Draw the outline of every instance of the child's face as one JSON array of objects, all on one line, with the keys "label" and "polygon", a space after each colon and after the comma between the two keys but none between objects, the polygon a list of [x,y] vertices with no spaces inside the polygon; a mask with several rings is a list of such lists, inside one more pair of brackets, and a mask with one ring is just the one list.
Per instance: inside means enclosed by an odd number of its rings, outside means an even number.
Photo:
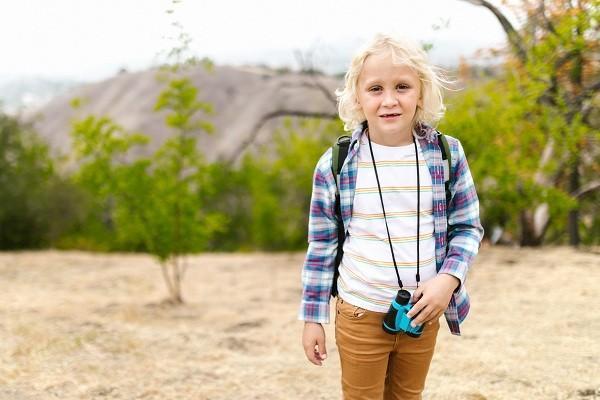
[{"label": "child's face", "polygon": [[411,136],[413,119],[416,112],[417,105],[420,104],[420,79],[414,70],[405,65],[393,65],[390,52],[369,55],[364,63],[363,67],[358,79],[357,96],[358,103],[368,121],[369,129],[375,136],[396,137],[407,139]]}]

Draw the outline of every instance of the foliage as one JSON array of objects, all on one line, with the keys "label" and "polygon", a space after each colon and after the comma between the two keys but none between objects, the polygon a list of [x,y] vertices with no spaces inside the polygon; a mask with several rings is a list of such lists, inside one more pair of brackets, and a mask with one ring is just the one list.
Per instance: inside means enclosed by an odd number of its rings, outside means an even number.
[{"label": "foliage", "polygon": [[37,137],[30,127],[7,115],[0,114],[0,249],[36,248],[49,245],[66,232],[81,218],[82,209],[79,205],[79,201],[83,195],[81,191],[58,176],[55,170],[55,162],[51,157],[47,145]]},{"label": "foliage", "polygon": [[298,130],[294,129],[289,119],[282,130],[276,132],[272,144],[262,149],[260,157],[248,155],[244,158],[241,171],[248,185],[248,190],[252,201],[249,226],[251,242],[255,247],[268,250],[299,249],[305,247],[313,172],[319,158],[342,131],[342,127],[338,121],[303,120]]},{"label": "foliage", "polygon": [[[459,137],[467,154],[471,171],[475,179],[480,200],[482,221],[487,232],[491,232],[493,226],[500,226],[513,237],[518,237],[520,233],[520,215],[522,211],[545,202],[551,205],[552,221],[561,220],[576,203],[560,188],[547,186],[536,182],[535,178],[542,155],[542,150],[548,135],[556,135],[563,127],[563,122],[545,111],[545,107],[529,100],[511,80],[510,74],[498,79],[494,79],[474,86],[450,99],[447,114],[440,126],[441,131]],[[545,173],[556,173],[558,165],[555,159],[545,166]]]},{"label": "foliage", "polygon": [[579,218],[585,199],[580,193],[585,184],[597,179],[599,133],[597,119],[597,90],[600,85],[600,71],[596,56],[599,45],[597,30],[600,14],[597,0],[584,0],[574,3],[567,0],[512,3],[516,13],[520,18],[521,28],[515,30],[508,21],[500,18],[501,12],[488,2],[466,0],[472,3],[489,8],[498,18],[506,32],[511,47],[501,77],[457,97],[445,125],[450,131],[465,132],[464,139],[476,155],[475,170],[482,180],[481,191],[487,223],[503,226],[519,236],[521,244],[540,245],[546,232],[551,232],[556,239],[556,229],[568,229],[572,245],[579,243]]},{"label": "foliage", "polygon": [[219,230],[226,218],[224,214],[207,212],[199,201],[205,188],[206,166],[197,144],[197,133],[202,130],[212,133],[212,126],[206,122],[198,119],[196,114],[200,111],[207,113],[213,111],[209,105],[197,100],[197,90],[187,78],[172,79],[159,96],[155,106],[156,111],[165,113],[165,124],[174,130],[175,134],[166,139],[155,153],[148,157],[133,157],[133,150],[148,143],[149,138],[143,134],[127,132],[107,117],[89,116],[74,122],[72,131],[73,145],[80,167],[74,178],[76,182],[86,188],[108,211],[110,223],[114,227],[116,247],[146,251],[157,257],[163,269],[172,301],[181,302],[180,281],[183,274],[180,256],[201,250],[212,234]]},{"label": "foliage", "polygon": [[326,121],[315,119],[286,119],[282,128],[275,133],[272,141],[261,146],[254,152],[247,152],[238,167],[216,164],[212,166],[210,175],[213,190],[203,202],[210,208],[230,215],[229,223],[222,233],[217,235],[208,250],[286,250],[301,249],[305,247],[313,172],[319,158],[342,132],[342,126],[339,121]]}]

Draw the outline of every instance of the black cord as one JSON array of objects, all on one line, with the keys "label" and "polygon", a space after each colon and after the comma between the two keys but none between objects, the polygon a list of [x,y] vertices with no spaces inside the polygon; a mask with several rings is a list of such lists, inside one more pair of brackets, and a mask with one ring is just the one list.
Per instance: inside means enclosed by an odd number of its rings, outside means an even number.
[{"label": "black cord", "polygon": [[417,263],[416,282],[417,289],[420,281],[420,273],[419,268],[420,262],[420,251],[419,253],[420,245],[420,174],[418,153],[417,144],[413,135],[413,140],[415,151],[416,164],[417,178]]}]

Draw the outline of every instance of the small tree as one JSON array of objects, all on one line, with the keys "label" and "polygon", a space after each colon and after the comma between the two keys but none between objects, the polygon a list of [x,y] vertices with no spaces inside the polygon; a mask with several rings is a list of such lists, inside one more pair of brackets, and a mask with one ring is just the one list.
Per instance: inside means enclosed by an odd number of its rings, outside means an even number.
[{"label": "small tree", "polygon": [[166,112],[166,125],[174,130],[175,134],[167,139],[156,152],[148,157],[132,158],[132,149],[148,143],[149,138],[143,134],[127,132],[108,118],[92,116],[74,122],[72,131],[73,147],[81,167],[74,178],[97,195],[110,207],[110,213],[118,239],[123,243],[133,240],[140,243],[143,250],[147,251],[158,259],[169,294],[168,302],[174,304],[182,303],[181,283],[185,272],[185,254],[200,250],[213,233],[219,230],[224,218],[224,214],[204,212],[200,200],[206,176],[206,165],[197,147],[197,134],[201,131],[212,132],[212,125],[197,118],[198,112],[212,112],[211,106],[196,99],[198,91],[187,78],[178,78],[170,81],[158,97],[154,110]]},{"label": "small tree", "polygon": [[182,302],[180,284],[185,268],[182,262],[185,254],[203,247],[210,236],[224,224],[225,214],[204,212],[200,202],[205,185],[207,170],[202,153],[197,150],[197,133],[201,131],[213,133],[213,125],[194,117],[198,112],[213,113],[211,104],[198,101],[197,90],[188,78],[173,79],[159,96],[155,106],[156,111],[168,111],[164,122],[176,132],[172,137],[168,138],[154,156],[154,183],[163,195],[159,200],[161,217],[168,221],[168,225],[161,228],[166,236],[161,239],[161,248],[157,253],[161,262],[164,278],[172,298],[176,302]]}]

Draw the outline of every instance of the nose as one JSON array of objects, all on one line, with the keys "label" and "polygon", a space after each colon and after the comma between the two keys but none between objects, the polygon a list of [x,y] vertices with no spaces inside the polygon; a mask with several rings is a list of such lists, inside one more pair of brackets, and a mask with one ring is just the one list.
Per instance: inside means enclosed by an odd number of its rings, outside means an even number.
[{"label": "nose", "polygon": [[382,106],[387,107],[395,106],[397,103],[397,99],[394,92],[392,91],[385,91],[383,96]]}]

